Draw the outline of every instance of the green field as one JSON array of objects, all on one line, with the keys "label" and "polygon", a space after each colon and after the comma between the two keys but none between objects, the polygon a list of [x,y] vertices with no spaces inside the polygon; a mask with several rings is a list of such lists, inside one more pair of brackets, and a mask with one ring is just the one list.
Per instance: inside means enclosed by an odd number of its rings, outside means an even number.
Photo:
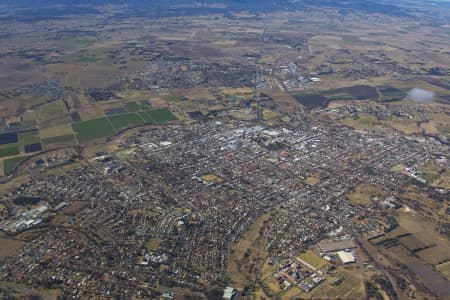
[{"label": "green field", "polygon": [[67,39],[62,39],[59,43],[59,47],[63,49],[64,50],[71,50],[74,48],[85,48],[91,46],[95,44],[95,39],[89,38],[65,38]]},{"label": "green field", "polygon": [[397,88],[390,86],[382,86],[384,87],[379,87],[378,89],[381,95],[381,100],[386,101],[392,100],[391,101],[395,100],[399,100],[403,98],[406,94],[405,92]]},{"label": "green field", "polygon": [[28,145],[38,143],[42,142],[41,141],[38,130],[31,130],[33,131],[21,132],[18,135],[19,144],[22,145]]},{"label": "green field", "polygon": [[75,138],[73,134],[68,134],[70,135],[67,135],[51,137],[43,139],[43,144],[46,150],[54,147],[67,146],[72,146],[76,145],[76,143]]},{"label": "green field", "polygon": [[[69,147],[94,141],[107,137],[109,137],[122,130],[146,124],[159,124],[178,119],[168,108],[148,110],[149,106],[146,102],[137,101],[126,104],[126,109],[133,112],[105,117],[74,123],[69,122],[58,125],[46,124],[50,126],[45,127],[43,123],[53,120],[42,121],[39,123],[42,128],[18,133],[18,142],[0,146],[0,157],[13,157],[24,152],[24,146],[41,143],[45,150],[61,147]],[[49,117],[66,110],[62,101],[56,101],[40,107],[40,117]],[[26,156],[5,159],[3,166],[6,175],[15,167],[16,164]]]},{"label": "green field", "polygon": [[16,165],[28,157],[29,156],[21,156],[17,157],[3,160],[3,164],[4,174],[7,175],[16,167]]},{"label": "green field", "polygon": [[154,123],[156,122],[152,117],[149,112],[140,112],[138,113],[141,118],[147,123]]},{"label": "green field", "polygon": [[22,114],[23,123],[25,127],[32,126],[36,125],[37,121],[36,113],[33,111],[27,111]]},{"label": "green field", "polygon": [[99,62],[105,59],[105,54],[104,49],[88,49],[86,50],[85,50],[74,52],[67,53],[66,55],[62,56],[62,61],[65,63],[94,63]]},{"label": "green field", "polygon": [[166,108],[162,108],[164,109],[157,109],[146,112],[146,113],[153,121],[157,123],[161,123],[169,121],[177,120],[176,116],[174,116],[170,110]]},{"label": "green field", "polygon": [[73,122],[72,127],[77,137],[79,143],[83,143],[94,140],[106,137],[113,135],[115,131],[110,122],[108,118],[100,118],[82,122],[74,123]]},{"label": "green field", "polygon": [[19,154],[19,148],[16,146],[7,146],[9,147],[0,148],[0,157],[12,156],[13,155]]},{"label": "green field", "polygon": [[135,127],[133,126],[141,125],[145,123],[144,121],[138,114],[134,113],[128,113],[130,114],[125,114],[117,115],[109,117],[109,119],[111,122],[114,128],[119,131],[128,127]]},{"label": "green field", "polygon": [[63,101],[62,100],[58,100],[53,102],[42,105],[39,109],[38,114],[40,120],[51,119],[55,118],[55,116],[61,116],[67,113],[67,109]]},{"label": "green field", "polygon": [[132,113],[133,112],[138,112],[141,108],[141,107],[138,103],[134,102],[130,102],[125,105],[125,108],[128,112]]}]

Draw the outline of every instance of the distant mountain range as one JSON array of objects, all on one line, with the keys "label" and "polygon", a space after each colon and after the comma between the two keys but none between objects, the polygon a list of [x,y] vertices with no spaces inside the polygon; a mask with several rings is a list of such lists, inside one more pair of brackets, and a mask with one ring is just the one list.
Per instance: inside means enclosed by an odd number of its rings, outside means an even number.
[{"label": "distant mountain range", "polygon": [[[129,9],[137,11],[154,7],[158,7],[161,13],[165,10],[176,11],[183,11],[184,14],[199,12],[224,12],[231,10],[236,10],[267,11],[277,9],[301,9],[306,6],[329,7],[335,8],[344,11],[360,11],[364,13],[375,13],[399,16],[409,16],[412,10],[419,9],[423,9],[427,6],[450,7],[450,3],[446,0],[401,0],[397,1],[377,0],[268,0],[159,0],[65,0],[0,0],[0,5],[5,5],[13,7],[17,7],[25,9],[27,14],[35,13],[36,17],[41,16],[53,15],[54,16],[72,14],[94,13],[98,12],[94,7],[109,4],[121,4],[126,5]],[[204,4],[225,4],[225,8],[210,7],[206,8]]]}]

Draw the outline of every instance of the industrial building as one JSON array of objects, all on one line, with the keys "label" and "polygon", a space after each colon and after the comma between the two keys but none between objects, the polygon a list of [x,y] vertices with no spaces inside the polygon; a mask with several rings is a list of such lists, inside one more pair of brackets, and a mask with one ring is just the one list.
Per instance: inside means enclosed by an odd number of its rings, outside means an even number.
[{"label": "industrial building", "polygon": [[326,253],[330,253],[344,250],[349,249],[353,249],[356,247],[352,239],[345,239],[341,240],[324,240],[318,243],[318,246],[321,252]]},{"label": "industrial building", "polygon": [[336,253],[340,261],[344,264],[348,264],[356,262],[356,258],[354,254],[352,252],[344,251],[340,251]]}]

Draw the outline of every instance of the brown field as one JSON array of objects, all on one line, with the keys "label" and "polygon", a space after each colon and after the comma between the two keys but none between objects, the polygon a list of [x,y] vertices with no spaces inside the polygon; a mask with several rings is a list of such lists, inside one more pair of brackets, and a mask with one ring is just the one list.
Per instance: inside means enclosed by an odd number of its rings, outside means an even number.
[{"label": "brown field", "polygon": [[56,127],[47,128],[40,130],[40,135],[42,139],[44,139],[62,136],[73,135],[73,131],[71,126],[69,125],[71,124],[63,124],[65,125],[54,126]]},{"label": "brown field", "polygon": [[401,236],[410,234],[405,228],[401,227],[398,227],[384,235],[377,238],[371,240],[371,243],[375,244],[375,245],[384,243],[386,241],[390,239],[395,239]]},{"label": "brown field", "polygon": [[244,288],[250,281],[254,274],[261,269],[268,254],[264,249],[267,242],[267,238],[259,233],[261,230],[265,230],[270,222],[269,220],[272,218],[270,214],[264,214],[255,221],[237,244],[232,244],[229,253],[229,261],[227,271],[227,275],[230,279],[231,283],[238,288]]},{"label": "brown field", "polygon": [[447,262],[440,264],[434,267],[446,278],[446,279],[450,281],[450,261],[448,262]]},{"label": "brown field", "polygon": [[27,60],[8,57],[4,57],[0,59],[0,70],[8,70],[8,72],[0,72],[0,89],[17,87],[24,84],[28,84],[37,81],[46,79],[50,77],[46,71],[46,67],[42,65],[38,65],[31,61]]},{"label": "brown field", "polygon": [[319,299],[323,298],[334,299],[364,299],[366,292],[365,294],[364,280],[368,279],[366,274],[362,270],[354,269],[350,271],[343,268],[339,268],[339,275],[345,279],[340,285],[336,286],[332,285],[331,282],[326,282],[327,284],[321,286],[312,291],[310,294],[304,297],[306,299]]},{"label": "brown field", "polygon": [[416,255],[421,258],[425,261],[433,265],[435,265],[443,263],[449,260],[450,260],[450,254],[449,249],[444,246],[439,245],[420,251],[416,252]]},{"label": "brown field", "polygon": [[315,253],[310,250],[300,254],[298,257],[309,264],[313,267],[317,269],[320,269],[327,265],[327,263],[320,257]]},{"label": "brown field", "polygon": [[281,295],[281,299],[284,300],[288,300],[295,299],[305,293],[299,288],[300,287],[294,286],[287,290],[287,292],[286,292]]},{"label": "brown field", "polygon": [[414,185],[406,186],[403,193],[395,193],[394,196],[401,200],[405,205],[410,206],[419,205],[421,210],[429,215],[434,221],[439,222],[443,222],[447,218],[442,218],[440,215],[444,208],[446,208],[446,204],[442,202],[435,201],[432,196],[420,190],[421,189]]},{"label": "brown field", "polygon": [[389,131],[389,129],[378,120],[376,116],[367,114],[359,114],[357,118],[345,118],[337,122],[341,124],[359,130],[367,131],[371,132],[384,133]]},{"label": "brown field", "polygon": [[3,259],[15,253],[18,249],[22,248],[25,244],[25,242],[14,239],[4,237],[0,237],[0,246],[1,244],[0,251],[0,259]]},{"label": "brown field", "polygon": [[383,193],[381,189],[372,185],[364,184],[356,188],[356,189],[352,194],[348,195],[348,199],[353,203],[357,205],[366,206],[367,206],[371,205],[374,199],[383,195]]},{"label": "brown field", "polygon": [[416,251],[417,250],[429,246],[417,238],[413,235],[407,235],[409,236],[401,237],[399,240],[402,245],[412,252]]},{"label": "brown field", "polygon": [[320,179],[316,177],[312,176],[310,177],[308,177],[304,182],[309,185],[313,186],[317,185],[320,181]]},{"label": "brown field", "polygon": [[151,252],[155,252],[158,249],[161,242],[162,241],[158,238],[151,238],[153,239],[149,239],[145,244],[146,249]]},{"label": "brown field", "polygon": [[446,247],[450,247],[450,243],[447,238],[441,235],[436,229],[433,223],[418,214],[404,213],[399,215],[398,219],[399,225],[407,231],[412,234],[425,244],[430,245],[437,244]]},{"label": "brown field", "polygon": [[75,215],[85,207],[89,204],[88,203],[84,201],[73,201],[69,203],[71,204],[70,205],[62,210],[63,213],[69,215]]},{"label": "brown field", "polygon": [[394,166],[389,170],[392,172],[398,173],[404,171],[405,169],[407,167],[402,164],[399,164]]},{"label": "brown field", "polygon": [[437,127],[437,124],[433,121],[429,121],[425,123],[421,123],[420,126],[423,131],[428,134],[435,134],[439,133],[439,131]]}]

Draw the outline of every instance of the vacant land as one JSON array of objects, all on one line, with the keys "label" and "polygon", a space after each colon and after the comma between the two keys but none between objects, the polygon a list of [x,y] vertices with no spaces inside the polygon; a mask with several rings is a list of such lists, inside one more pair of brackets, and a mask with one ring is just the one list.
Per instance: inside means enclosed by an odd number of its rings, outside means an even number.
[{"label": "vacant land", "polygon": [[406,168],[406,166],[402,164],[398,164],[394,166],[389,170],[392,172],[398,173],[404,171]]},{"label": "vacant land", "polygon": [[428,164],[424,165],[420,165],[418,170],[422,173],[421,177],[425,179],[429,182],[432,183],[441,177],[441,172],[442,174],[445,170],[445,169],[437,165]]},{"label": "vacant land", "polygon": [[353,203],[357,205],[364,206],[370,206],[375,198],[379,197],[383,195],[383,193],[380,188],[367,184],[363,184],[358,187],[352,194],[348,195],[348,199]]},{"label": "vacant land", "polygon": [[151,238],[153,239],[149,239],[145,244],[146,249],[151,252],[153,252],[157,251],[161,242],[162,241],[158,238]]},{"label": "vacant land", "polygon": [[387,131],[389,129],[384,126],[381,123],[377,118],[376,116],[370,114],[366,114],[362,113],[363,114],[358,114],[357,116],[350,118],[350,117],[337,121],[341,124],[358,130],[362,130],[372,132],[377,132],[382,133]]},{"label": "vacant land", "polygon": [[255,276],[255,273],[259,272],[263,265],[267,257],[268,253],[264,249],[267,243],[267,238],[262,233],[270,223],[273,217],[269,214],[264,214],[255,221],[237,244],[233,244],[229,253],[229,262],[227,270],[227,275],[230,279],[231,283],[240,288],[243,288],[250,283],[251,279]]},{"label": "vacant land", "polygon": [[320,179],[314,176],[309,176],[311,177],[306,178],[304,182],[309,185],[313,186],[317,185],[320,181]]},{"label": "vacant land", "polygon": [[446,279],[450,281],[450,261],[449,261],[436,266],[436,268]]},{"label": "vacant land", "polygon": [[76,145],[76,141],[74,136],[75,135],[72,134],[68,135],[51,137],[44,139],[43,140],[44,148],[46,149],[50,149],[55,147],[68,146],[72,146]]},{"label": "vacant land", "polygon": [[49,128],[41,129],[40,131],[40,135],[42,139],[44,139],[61,136],[70,135],[74,133],[70,124],[63,124],[65,125],[61,125]]},{"label": "vacant land", "polygon": [[348,271],[343,268],[339,268],[339,274],[334,276],[337,277],[343,278],[343,282],[338,285],[332,284],[333,278],[328,279],[327,284],[324,285],[312,291],[306,298],[315,299],[364,299],[366,294],[364,284],[365,277],[368,276],[361,270],[354,270]]},{"label": "vacant land", "polygon": [[316,269],[320,269],[326,266],[326,262],[320,257],[316,254],[310,250],[300,254],[298,257]]},{"label": "vacant land", "polygon": [[224,181],[223,179],[214,174],[208,174],[201,176],[201,179],[206,183],[220,183]]},{"label": "vacant land", "polygon": [[413,252],[417,251],[424,248],[428,246],[427,244],[423,242],[413,235],[409,235],[399,239],[400,243],[406,248],[410,251]]},{"label": "vacant land", "polygon": [[437,265],[443,263],[444,263],[450,260],[450,256],[449,249],[444,246],[438,245],[433,247],[432,247],[416,252],[416,255],[421,258],[425,261],[433,265]]},{"label": "vacant land", "polygon": [[13,254],[25,244],[26,243],[15,239],[5,238],[1,237],[0,240],[0,246],[1,244],[0,251],[0,259],[3,259]]}]

